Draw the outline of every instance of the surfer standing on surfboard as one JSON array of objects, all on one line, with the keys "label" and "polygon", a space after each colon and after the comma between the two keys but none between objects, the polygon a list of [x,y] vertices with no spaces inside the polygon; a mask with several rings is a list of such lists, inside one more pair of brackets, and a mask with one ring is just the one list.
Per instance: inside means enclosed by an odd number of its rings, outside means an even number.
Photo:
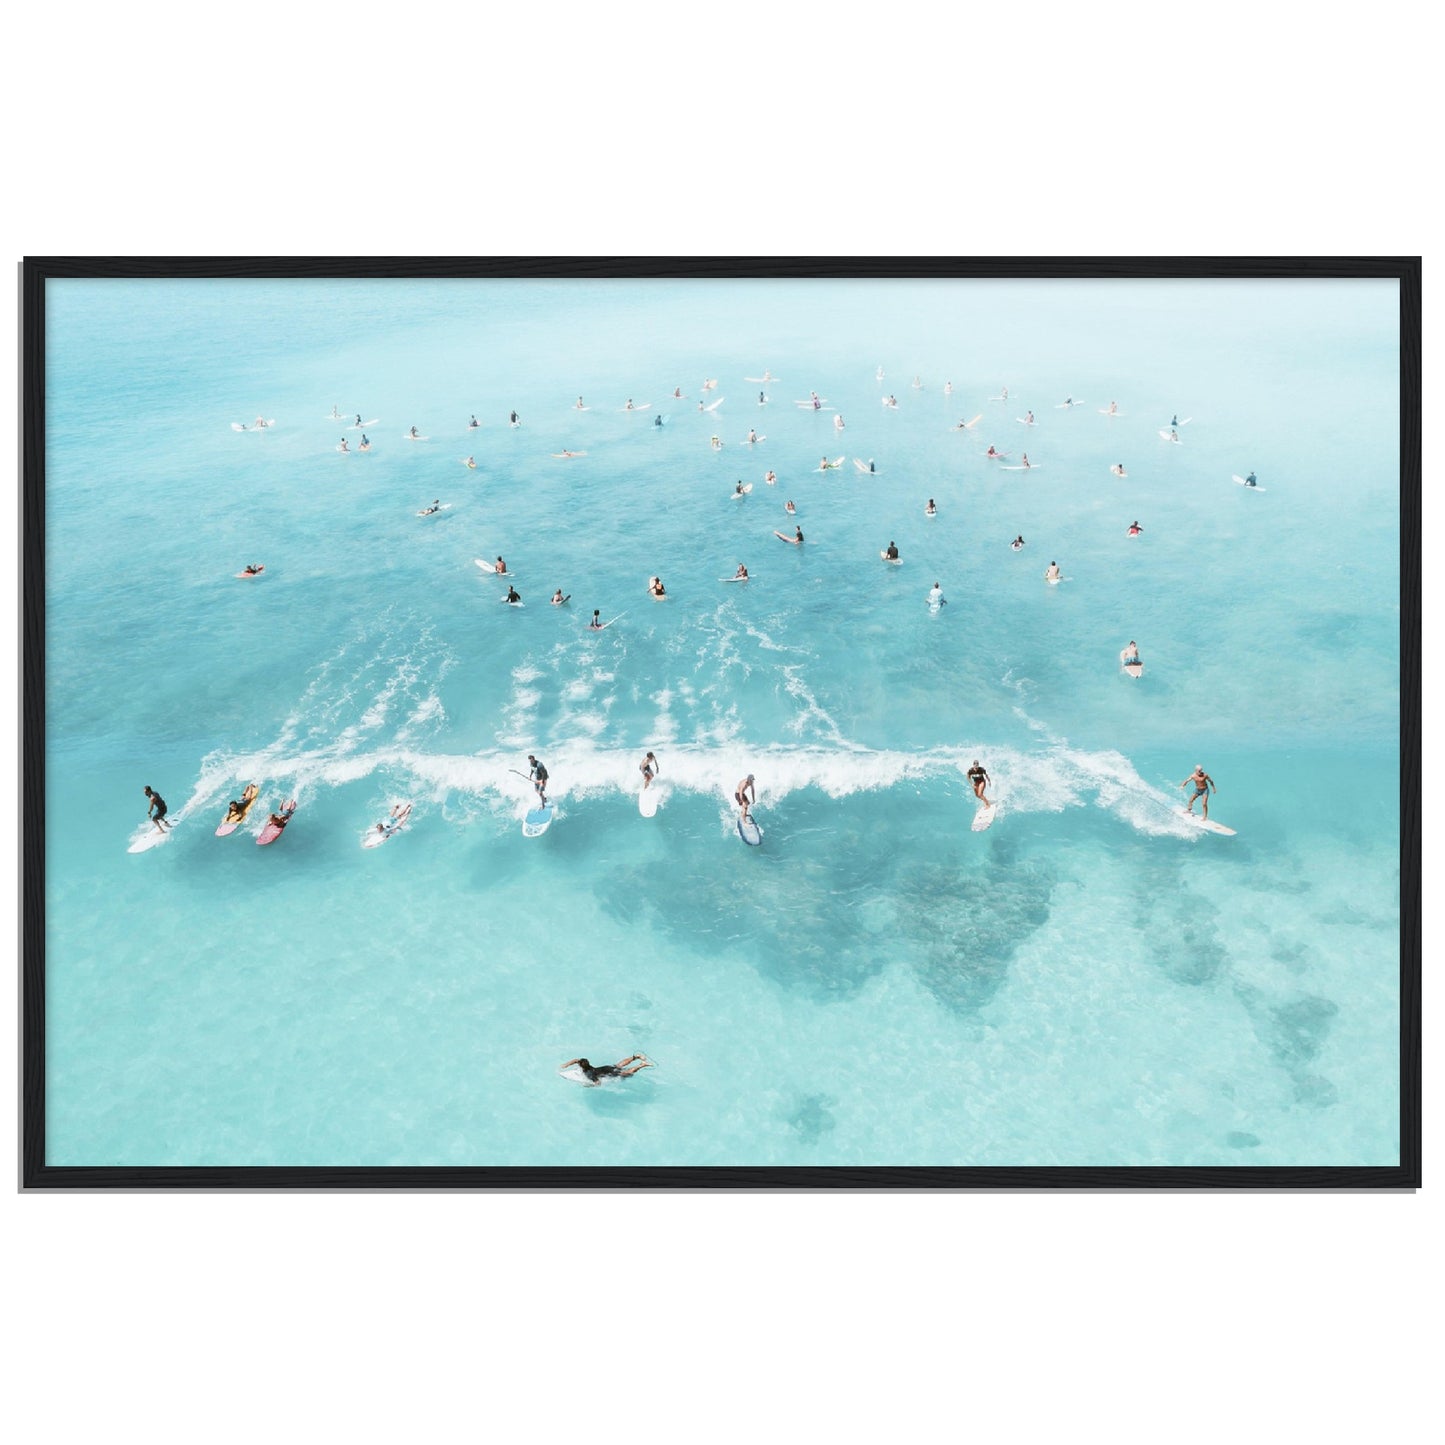
[{"label": "surfer standing on surfboard", "polygon": [[155,823],[157,830],[163,833],[169,831],[170,826],[164,822],[168,809],[164,799],[147,784],[143,790],[145,795],[150,801],[148,805],[147,814]]},{"label": "surfer standing on surfboard", "polygon": [[639,767],[644,779],[644,789],[650,786],[653,779],[661,770],[653,752],[648,751]]},{"label": "surfer standing on surfboard", "polygon": [[977,799],[986,807],[994,806],[986,796],[986,787],[990,781],[987,771],[983,768],[976,758],[966,775],[972,785]]},{"label": "surfer standing on surfboard", "polygon": [[533,755],[528,754],[528,759],[530,770],[529,776],[533,782],[542,809],[548,806],[545,794],[545,790],[549,775],[544,765]]},{"label": "surfer standing on surfboard", "polygon": [[754,775],[748,774],[737,786],[734,796],[736,802],[740,809],[740,821],[747,821],[749,817],[749,806],[756,804],[756,795],[754,781]]},{"label": "surfer standing on surfboard", "polygon": [[1211,789],[1217,792],[1217,785],[1199,764],[1192,774],[1178,786],[1182,789],[1192,784],[1195,790],[1184,810],[1192,815],[1194,802],[1203,796],[1202,812],[1204,819],[1208,818],[1209,797]]}]

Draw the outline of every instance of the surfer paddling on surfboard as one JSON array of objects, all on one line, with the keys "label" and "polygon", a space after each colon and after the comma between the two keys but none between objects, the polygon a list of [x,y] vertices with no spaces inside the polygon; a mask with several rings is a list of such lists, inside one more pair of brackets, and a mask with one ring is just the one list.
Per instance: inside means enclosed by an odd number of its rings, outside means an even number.
[{"label": "surfer paddling on surfboard", "polygon": [[1192,815],[1194,802],[1203,796],[1202,812],[1204,819],[1208,819],[1209,798],[1211,790],[1217,792],[1217,785],[1199,764],[1192,774],[1178,786],[1182,789],[1192,784],[1195,790],[1188,802],[1185,811]]},{"label": "surfer paddling on surfboard", "polygon": [[656,1066],[643,1054],[633,1054],[613,1065],[592,1066],[586,1058],[578,1058],[570,1060],[562,1066],[562,1070],[575,1067],[583,1077],[579,1081],[588,1086],[599,1086],[604,1078],[626,1078],[646,1067]]},{"label": "surfer paddling on surfboard", "polygon": [[985,808],[994,806],[986,796],[986,788],[990,781],[987,771],[983,768],[976,758],[971,767],[967,771],[966,775],[974,790],[976,797]]}]

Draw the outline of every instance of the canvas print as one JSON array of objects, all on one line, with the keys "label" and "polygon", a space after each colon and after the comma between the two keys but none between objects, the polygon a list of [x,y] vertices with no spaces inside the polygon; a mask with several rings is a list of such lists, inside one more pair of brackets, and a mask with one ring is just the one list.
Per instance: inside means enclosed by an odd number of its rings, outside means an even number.
[{"label": "canvas print", "polygon": [[817,1169],[1390,1166],[1400,1163],[1400,283],[1395,279],[634,276],[346,277],[68,277],[46,281],[44,352],[44,1146],[47,1166]]}]

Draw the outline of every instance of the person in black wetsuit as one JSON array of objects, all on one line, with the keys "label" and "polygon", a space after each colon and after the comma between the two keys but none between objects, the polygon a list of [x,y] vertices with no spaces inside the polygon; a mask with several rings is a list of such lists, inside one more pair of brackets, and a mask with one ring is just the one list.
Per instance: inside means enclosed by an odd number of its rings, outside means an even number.
[{"label": "person in black wetsuit", "polygon": [[164,822],[168,809],[164,799],[147,784],[143,791],[150,801],[148,805],[147,813],[154,821],[158,831],[164,832],[169,831],[170,825]]},{"label": "person in black wetsuit", "polygon": [[533,755],[527,755],[531,771],[530,775],[539,798],[541,807],[547,807],[545,791],[549,775],[544,765]]},{"label": "person in black wetsuit", "polygon": [[633,1054],[613,1065],[594,1066],[585,1058],[578,1058],[567,1061],[561,1068],[565,1069],[575,1065],[580,1069],[588,1086],[597,1086],[605,1079],[614,1077],[621,1078],[629,1077],[645,1067],[655,1066],[644,1054]]}]

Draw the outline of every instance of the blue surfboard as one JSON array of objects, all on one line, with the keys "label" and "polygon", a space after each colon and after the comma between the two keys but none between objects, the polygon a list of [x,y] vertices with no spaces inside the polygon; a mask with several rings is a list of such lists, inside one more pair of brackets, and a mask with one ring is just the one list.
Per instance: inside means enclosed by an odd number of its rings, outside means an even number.
[{"label": "blue surfboard", "polygon": [[750,816],[745,819],[739,818],[737,825],[738,833],[745,843],[754,846],[760,845],[762,840],[761,830],[755,821]]}]

